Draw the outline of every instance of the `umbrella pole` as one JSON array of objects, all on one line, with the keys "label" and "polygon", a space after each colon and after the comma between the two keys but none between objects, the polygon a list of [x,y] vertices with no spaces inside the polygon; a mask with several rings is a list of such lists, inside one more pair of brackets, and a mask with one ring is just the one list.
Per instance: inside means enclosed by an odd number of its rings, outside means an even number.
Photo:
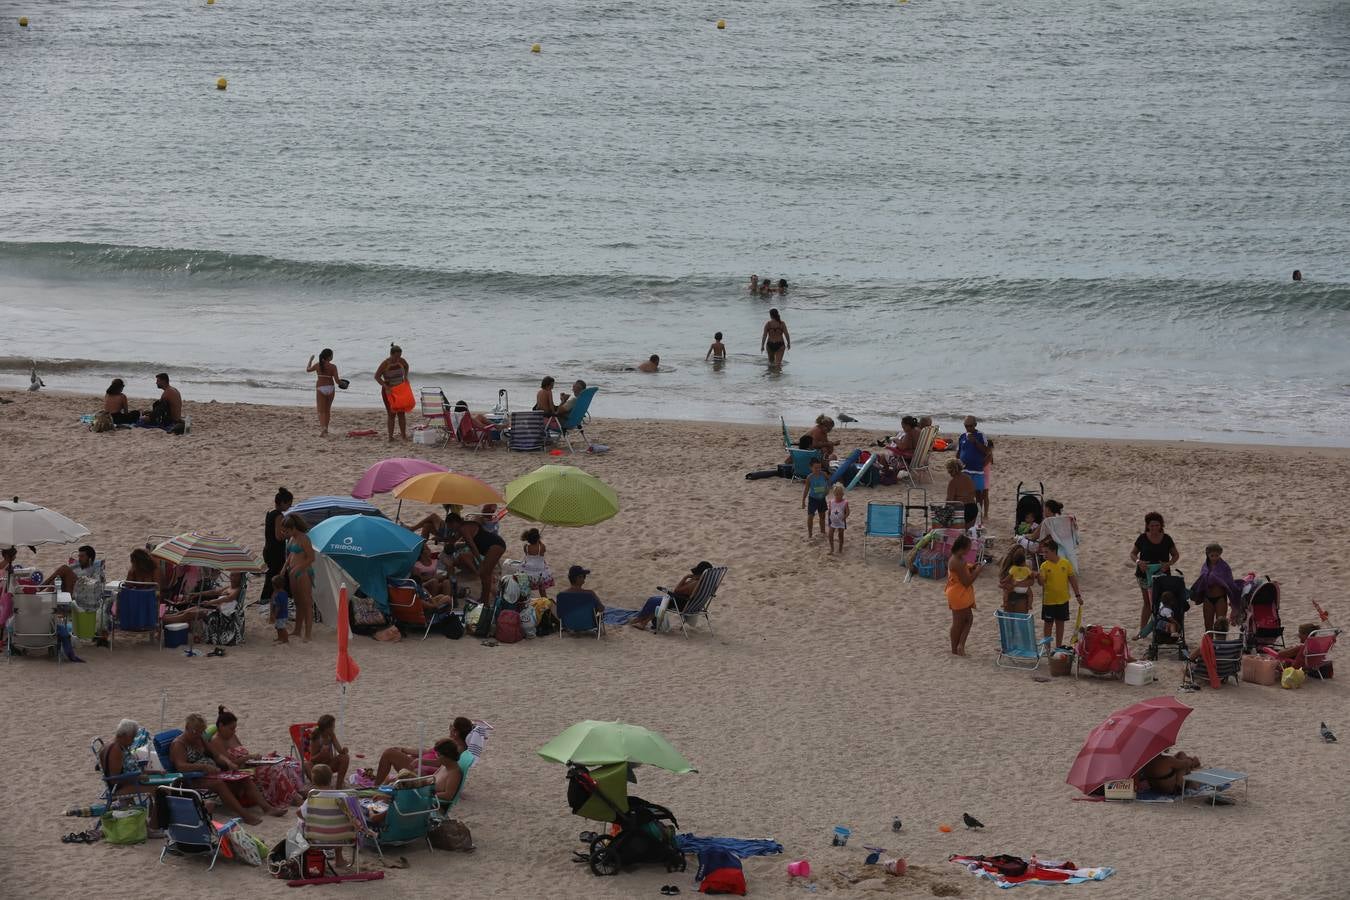
[{"label": "umbrella pole", "polygon": [[347,684],[343,683],[340,689],[339,710],[337,724],[337,734],[340,741],[344,732],[345,708],[345,704],[347,692]]},{"label": "umbrella pole", "polygon": [[161,694],[161,703],[158,733],[164,731],[164,723],[166,711],[167,699],[167,689],[162,689]]},{"label": "umbrella pole", "polygon": [[401,507],[402,501],[400,497],[396,511],[396,515],[395,524],[401,524]]}]

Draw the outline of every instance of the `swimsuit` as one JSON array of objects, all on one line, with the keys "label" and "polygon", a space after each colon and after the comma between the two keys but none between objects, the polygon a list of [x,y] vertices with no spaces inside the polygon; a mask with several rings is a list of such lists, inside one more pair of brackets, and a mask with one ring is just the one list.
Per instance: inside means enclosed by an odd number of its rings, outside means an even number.
[{"label": "swimsuit", "polygon": [[768,341],[766,344],[766,348],[769,355],[774,355],[783,350],[785,346],[785,343],[781,341]]},{"label": "swimsuit", "polygon": [[[292,542],[286,545],[286,551],[291,554],[299,554],[303,553],[304,547],[296,543]],[[315,569],[311,566],[304,570],[308,575],[312,583],[315,577]],[[291,571],[293,575],[301,570],[295,569]]]}]

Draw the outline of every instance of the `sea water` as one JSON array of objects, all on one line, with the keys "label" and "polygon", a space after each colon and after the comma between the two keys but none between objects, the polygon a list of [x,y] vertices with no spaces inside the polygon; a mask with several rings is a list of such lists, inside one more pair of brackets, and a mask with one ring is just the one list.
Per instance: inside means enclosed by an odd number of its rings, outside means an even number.
[{"label": "sea water", "polygon": [[[771,421],[845,411],[881,434],[904,412],[930,413],[946,424],[972,411],[994,432],[1202,437],[1350,444],[1350,148],[1350,11],[1335,0],[1070,4],[1050,2],[741,2],[718,10],[690,3],[414,4],[375,1],[310,4],[109,2],[44,6],[25,30],[0,23],[0,334],[0,386],[24,387],[33,358],[49,387],[98,393],[119,375],[134,397],[154,396],[152,374],[166,369],[193,400],[311,401],[306,359],[327,345],[352,386],[339,404],[377,404],[372,372],[392,340],[403,346],[416,384],[490,407],[500,387],[526,407],[542,375],[600,385],[595,414]],[[768,370],[758,345],[769,306],[779,307],[794,340],[781,372]],[[790,293],[765,300],[745,292],[750,273],[788,278]],[[723,331],[730,356],[723,365],[703,361],[714,331]],[[653,352],[663,360],[658,375],[632,371]]]}]

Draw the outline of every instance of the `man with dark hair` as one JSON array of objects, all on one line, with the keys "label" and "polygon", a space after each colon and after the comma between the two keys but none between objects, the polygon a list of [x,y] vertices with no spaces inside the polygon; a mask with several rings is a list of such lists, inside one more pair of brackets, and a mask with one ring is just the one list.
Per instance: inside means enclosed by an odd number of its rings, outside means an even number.
[{"label": "man with dark hair", "polygon": [[153,427],[173,427],[183,422],[183,403],[180,391],[171,385],[169,375],[165,373],[158,373],[156,377],[156,385],[161,391],[161,397],[153,403],[151,413],[141,424]]},{"label": "man with dark hair", "polygon": [[97,578],[99,573],[96,563],[96,551],[92,546],[83,545],[78,548],[76,562],[73,566],[68,564],[62,565],[55,570],[43,584],[52,585],[59,579],[63,589],[67,591],[73,591],[77,579],[82,577]]}]

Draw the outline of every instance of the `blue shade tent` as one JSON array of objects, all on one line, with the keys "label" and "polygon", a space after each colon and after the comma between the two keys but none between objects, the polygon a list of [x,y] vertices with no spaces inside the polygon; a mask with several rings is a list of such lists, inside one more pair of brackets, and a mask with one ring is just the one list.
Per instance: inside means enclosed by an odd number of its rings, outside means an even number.
[{"label": "blue shade tent", "polygon": [[354,579],[365,594],[373,599],[387,614],[388,610],[387,579],[407,577],[421,552],[423,539],[408,529],[383,518],[358,515],[339,515],[324,520],[309,531],[309,537],[316,551],[330,558]]},{"label": "blue shade tent", "polygon": [[298,514],[312,527],[331,517],[350,515],[367,516],[383,518],[383,513],[372,504],[349,496],[315,496],[293,505],[287,512]]}]

